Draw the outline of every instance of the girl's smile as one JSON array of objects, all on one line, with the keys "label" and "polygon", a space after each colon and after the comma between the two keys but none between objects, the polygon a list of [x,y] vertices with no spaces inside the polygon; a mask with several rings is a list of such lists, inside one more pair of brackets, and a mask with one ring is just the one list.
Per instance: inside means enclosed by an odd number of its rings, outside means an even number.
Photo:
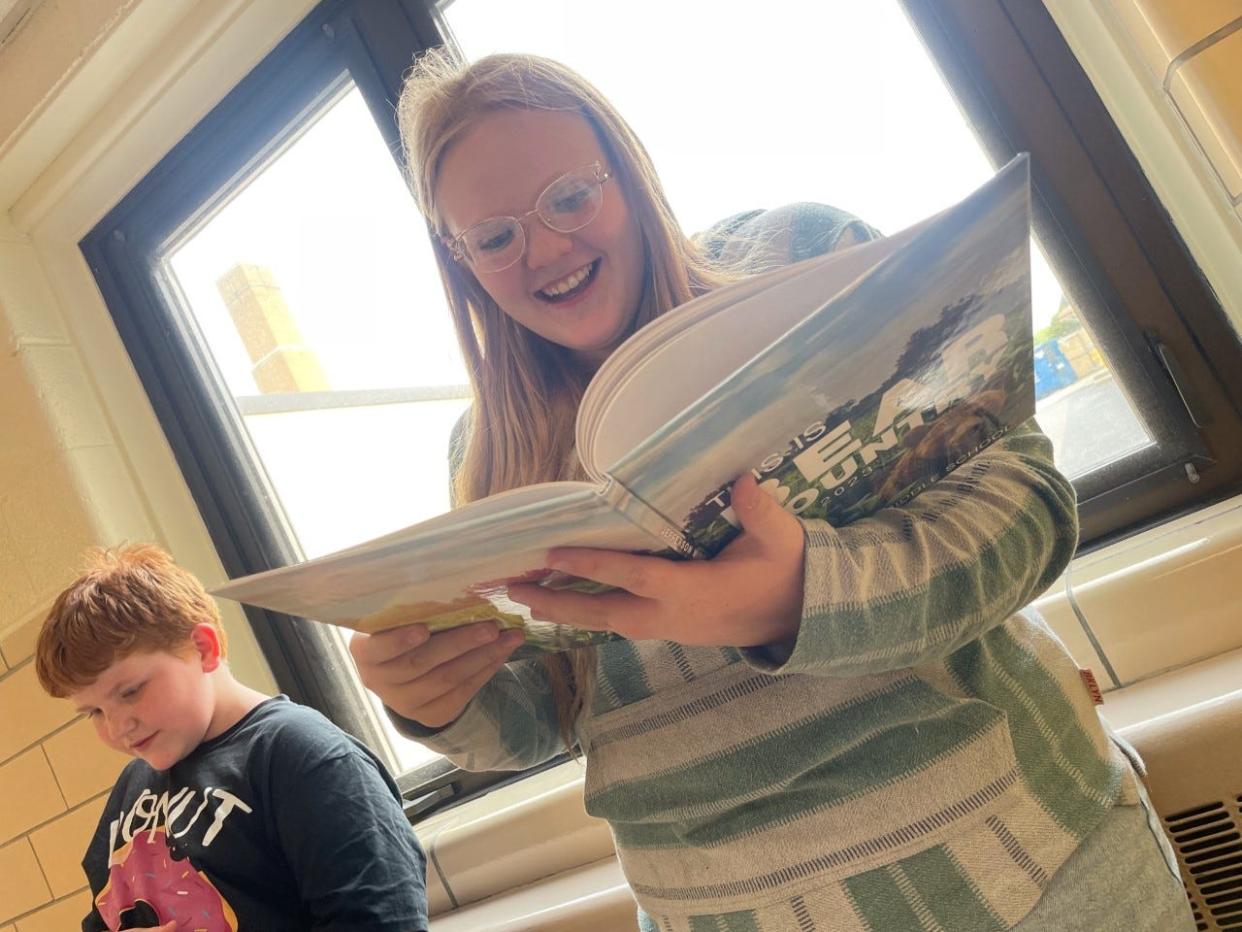
[{"label": "girl's smile", "polygon": [[590,287],[594,282],[596,273],[599,267],[599,259],[584,266],[567,276],[539,289],[536,294],[539,298],[554,304],[562,304],[571,303],[581,297]]}]

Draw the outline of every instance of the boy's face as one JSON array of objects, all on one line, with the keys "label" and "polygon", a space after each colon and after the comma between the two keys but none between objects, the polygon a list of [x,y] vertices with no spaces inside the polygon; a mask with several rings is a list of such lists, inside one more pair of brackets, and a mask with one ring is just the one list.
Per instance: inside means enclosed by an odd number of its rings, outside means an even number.
[{"label": "boy's face", "polygon": [[218,660],[202,656],[202,648],[195,645],[178,654],[162,651],[136,653],[112,663],[93,683],[69,696],[75,707],[91,719],[101,740],[111,748],[142,759],[156,770],[166,770],[185,757],[209,736],[215,706],[213,685],[208,673],[218,665]]}]

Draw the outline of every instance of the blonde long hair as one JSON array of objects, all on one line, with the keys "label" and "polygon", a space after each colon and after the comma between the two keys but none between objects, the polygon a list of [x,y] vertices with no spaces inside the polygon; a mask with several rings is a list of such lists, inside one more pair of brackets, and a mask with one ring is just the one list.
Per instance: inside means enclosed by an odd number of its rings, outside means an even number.
[{"label": "blonde long hair", "polygon": [[[715,268],[682,232],[673,215],[648,154],[632,130],[601,93],[574,71],[552,60],[529,55],[494,54],[467,65],[442,48],[421,56],[408,77],[398,105],[398,120],[411,188],[432,230],[434,249],[473,393],[460,464],[454,478],[455,500],[461,504],[526,484],[584,477],[573,450],[574,418],[589,377],[564,349],[519,325],[500,310],[467,267],[455,261],[441,238],[447,232],[434,195],[440,167],[447,150],[480,118],[497,111],[515,109],[579,113],[592,128],[641,234],[645,272],[635,330],[677,305],[724,282],[730,275]],[[590,648],[543,658],[555,699],[561,734],[572,749],[572,729],[594,687],[595,650]]]}]

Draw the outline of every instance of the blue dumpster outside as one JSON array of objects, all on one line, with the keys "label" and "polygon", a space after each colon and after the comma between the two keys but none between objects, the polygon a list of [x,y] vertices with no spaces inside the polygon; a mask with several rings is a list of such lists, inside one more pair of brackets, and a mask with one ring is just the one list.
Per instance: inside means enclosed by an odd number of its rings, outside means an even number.
[{"label": "blue dumpster outside", "polygon": [[1034,378],[1036,399],[1041,399],[1077,381],[1077,375],[1055,340],[1037,344],[1034,348]]}]

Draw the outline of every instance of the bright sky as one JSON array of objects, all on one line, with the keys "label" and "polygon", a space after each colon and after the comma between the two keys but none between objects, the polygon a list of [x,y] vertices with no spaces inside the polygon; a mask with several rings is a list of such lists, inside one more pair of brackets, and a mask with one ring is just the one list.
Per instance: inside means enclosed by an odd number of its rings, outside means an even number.
[{"label": "bright sky", "polygon": [[[456,0],[446,14],[456,38],[470,58],[501,50],[531,51],[560,59],[585,74],[617,105],[649,149],[685,230],[696,231],[733,212],[795,201],[818,201],[847,209],[886,232],[894,232],[961,198],[990,175],[992,170],[895,0],[769,0],[761,9],[749,0],[630,0],[624,5],[568,0]],[[174,256],[173,267],[233,393],[254,394],[249,361],[215,289],[215,280],[239,260],[271,267],[308,345],[318,353],[334,389],[465,383],[423,225],[362,101],[351,91]],[[1039,260],[1034,277],[1035,328],[1045,325],[1059,304],[1060,288]]]}]

